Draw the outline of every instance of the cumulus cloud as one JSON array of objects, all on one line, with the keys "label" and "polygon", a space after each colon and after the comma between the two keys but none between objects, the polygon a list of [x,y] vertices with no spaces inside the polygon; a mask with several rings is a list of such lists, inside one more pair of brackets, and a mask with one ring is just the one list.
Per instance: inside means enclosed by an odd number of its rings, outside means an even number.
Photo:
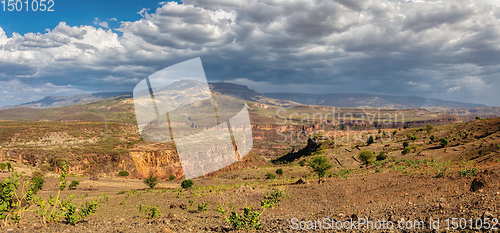
[{"label": "cumulus cloud", "polygon": [[[108,22],[106,21],[100,21],[96,16],[94,19],[94,24],[99,26],[103,28],[110,29],[112,29],[109,26]],[[109,20],[111,21],[118,21],[114,18],[113,18],[111,19]]]},{"label": "cumulus cloud", "polygon": [[50,83],[56,86],[67,86],[86,91],[131,90],[136,82],[159,69],[201,55],[208,80],[232,81],[237,80],[264,92],[271,90],[317,93],[322,92],[358,92],[403,95],[410,94],[494,105],[500,105],[500,95],[492,90],[499,89],[500,53],[500,9],[494,5],[465,0],[423,1],[389,0],[186,0],[183,5],[173,2],[161,3],[157,9],[144,9],[139,12],[141,20],[120,22],[119,35],[108,29],[109,25],[96,19],[95,26],[70,26],[63,22],[53,29],[45,33],[14,34],[8,37],[0,27],[0,79],[20,80],[24,83],[43,85]]}]

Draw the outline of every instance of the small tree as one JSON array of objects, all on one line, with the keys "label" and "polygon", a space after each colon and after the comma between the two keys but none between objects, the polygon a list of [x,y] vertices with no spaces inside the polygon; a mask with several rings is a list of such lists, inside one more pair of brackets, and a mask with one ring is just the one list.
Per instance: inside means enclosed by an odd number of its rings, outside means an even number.
[{"label": "small tree", "polygon": [[431,142],[434,142],[436,139],[434,135],[431,135],[430,138]]},{"label": "small tree", "polygon": [[169,181],[171,181],[177,178],[176,177],[176,176],[172,174],[170,175],[169,176]]},{"label": "small tree", "polygon": [[417,137],[413,135],[413,134],[409,132],[408,134],[407,132],[407,138],[410,140],[416,140],[417,138]]},{"label": "small tree", "polygon": [[382,161],[388,158],[387,154],[385,154],[387,153],[383,151],[378,154],[380,155],[377,155],[376,160],[378,161]]},{"label": "small tree", "polygon": [[403,147],[406,148],[409,146],[409,143],[405,141],[404,143],[403,141]]},{"label": "small tree", "polygon": [[426,130],[429,134],[430,132],[431,131],[433,130],[433,125],[429,124],[426,126]]},{"label": "small tree", "polygon": [[181,186],[182,188],[186,189],[191,187],[195,184],[194,183],[191,179],[187,179],[187,180],[182,181]]},{"label": "small tree", "polygon": [[411,149],[407,147],[403,149],[405,150],[402,151],[403,156],[404,155],[411,153]]},{"label": "small tree", "polygon": [[145,184],[152,189],[153,188],[157,185],[158,179],[155,175],[151,174],[146,178],[145,178],[143,182],[145,183],[143,184]]},{"label": "small tree", "polygon": [[364,150],[366,151],[362,151],[358,154],[358,158],[365,164],[369,164],[374,162],[376,158],[373,152],[372,151]]},{"label": "small tree", "polygon": [[367,144],[370,145],[373,143],[374,143],[374,138],[371,134],[367,141]]},{"label": "small tree", "polygon": [[443,148],[447,146],[449,143],[449,142],[446,138],[442,138],[441,140],[440,138],[440,144],[442,148],[443,146]]},{"label": "small tree", "polygon": [[309,165],[313,171],[314,172],[318,175],[319,179],[319,181],[325,176],[327,171],[333,167],[333,166],[334,165],[330,164],[329,159],[325,156],[316,156],[310,163],[309,161]]},{"label": "small tree", "polygon": [[276,174],[280,175],[280,176],[284,174],[282,173],[284,173],[282,168],[280,168],[276,170]]}]

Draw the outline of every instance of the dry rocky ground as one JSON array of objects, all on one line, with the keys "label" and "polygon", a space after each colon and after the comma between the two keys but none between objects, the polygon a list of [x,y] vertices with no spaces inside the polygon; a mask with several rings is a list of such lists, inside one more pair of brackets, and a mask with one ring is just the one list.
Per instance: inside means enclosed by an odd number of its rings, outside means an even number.
[{"label": "dry rocky ground", "polygon": [[[217,178],[205,178],[195,179],[195,187],[179,192],[179,182],[161,182],[155,190],[149,190],[138,180],[126,180],[101,178],[97,181],[89,181],[84,177],[69,178],[68,180],[78,179],[83,181],[77,190],[63,191],[63,196],[74,193],[77,203],[97,198],[103,201],[96,214],[73,226],[63,223],[44,226],[36,216],[29,216],[19,224],[2,227],[8,232],[175,232],[231,231],[230,226],[217,210],[217,205],[222,203],[225,209],[231,203],[240,214],[244,207],[251,205],[259,209],[259,203],[267,192],[273,188],[285,191],[286,196],[277,206],[264,212],[262,219],[263,228],[258,231],[271,232],[293,232],[291,220],[296,218],[300,221],[321,221],[326,217],[337,220],[349,220],[354,217],[376,220],[407,221],[425,221],[441,219],[441,227],[444,232],[446,218],[480,219],[483,215],[500,216],[500,166],[497,161],[476,167],[481,172],[474,177],[460,177],[456,169],[450,168],[450,176],[434,178],[434,172],[431,167],[420,169],[405,174],[400,171],[390,171],[387,163],[388,171],[376,172],[370,167],[357,170],[347,178],[337,177],[326,178],[324,183],[318,184],[317,180],[308,174],[308,169],[300,167],[284,167],[284,177],[274,180],[234,178],[233,174],[229,173]],[[153,219],[139,217],[139,204],[152,206],[158,205],[162,215]],[[40,194],[44,196],[56,193],[57,178],[49,178]],[[257,178],[275,168],[260,168],[241,171],[244,176],[254,174]],[[471,184],[476,177],[486,185],[475,191],[471,191]],[[305,184],[290,184],[301,176],[308,176],[309,182]],[[207,211],[198,212],[197,204],[209,202]],[[103,193],[109,195],[109,201],[104,200]],[[84,191],[91,186],[99,190]],[[122,194],[117,194],[122,190],[127,190]]]},{"label": "dry rocky ground", "polygon": [[[500,217],[500,155],[496,147],[499,143],[499,119],[441,126],[434,129],[429,133],[416,129],[405,129],[397,132],[394,138],[388,143],[377,142],[371,145],[334,145],[325,143],[320,149],[335,165],[321,184],[307,166],[299,166],[299,160],[310,160],[310,156],[301,158],[287,164],[258,166],[236,170],[223,171],[208,177],[195,178],[193,188],[180,189],[180,181],[162,181],[153,189],[147,189],[141,180],[112,177],[101,177],[97,180],[90,180],[87,176],[68,177],[68,183],[72,180],[79,180],[80,184],[76,190],[64,190],[62,196],[75,195],[75,202],[79,204],[96,198],[102,202],[95,215],[91,215],[73,226],[62,222],[44,225],[34,213],[29,213],[17,224],[2,225],[2,231],[13,232],[221,232],[232,231],[231,225],[218,210],[218,204],[225,210],[231,209],[242,215],[244,207],[253,206],[255,210],[261,210],[260,203],[268,193],[275,189],[282,191],[285,195],[274,207],[265,211],[261,216],[262,228],[257,232],[295,232],[302,229],[292,229],[298,226],[307,228],[326,218],[341,222],[367,218],[371,221],[390,221],[395,224],[393,229],[381,229],[380,232],[460,232],[459,230],[447,229],[447,219],[462,218],[474,223],[479,219]],[[368,165],[360,164],[356,156],[361,150],[386,151],[390,158]],[[57,194],[58,182],[57,174],[49,173],[40,195],[45,198]],[[161,216],[150,219],[139,213],[140,205],[158,206]],[[445,148],[439,148],[439,142],[429,142],[430,134],[439,138],[448,136],[451,144]],[[419,229],[396,229],[399,221],[406,223],[424,222]],[[15,163],[13,168],[28,177],[33,168]],[[410,141],[411,145],[416,145],[409,154],[401,155],[402,141]],[[265,173],[273,173],[281,166],[285,173],[275,179],[265,179]],[[374,232],[372,228],[340,230],[354,232]],[[198,211],[198,204],[208,203],[206,211]],[[428,222],[436,223],[439,218],[439,229],[431,229]],[[416,135],[418,140],[407,140],[407,132]],[[11,175],[7,171],[0,174],[1,179]],[[485,232],[499,232],[495,230],[480,229]],[[295,184],[301,178],[305,183]],[[463,232],[481,230],[474,228]],[[500,229],[500,222],[493,226]],[[305,229],[304,231],[325,231]]]}]

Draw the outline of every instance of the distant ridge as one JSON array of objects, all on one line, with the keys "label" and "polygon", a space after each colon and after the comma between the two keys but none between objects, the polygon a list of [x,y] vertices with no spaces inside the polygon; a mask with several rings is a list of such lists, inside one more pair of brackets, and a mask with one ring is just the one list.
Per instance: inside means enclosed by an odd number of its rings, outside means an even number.
[{"label": "distant ridge", "polygon": [[115,97],[129,95],[133,94],[130,92],[101,92],[97,93],[84,94],[71,96],[48,96],[40,100],[30,102],[12,106],[3,106],[0,110],[16,108],[49,108],[60,107],[91,102],[107,99],[110,99]]},{"label": "distant ridge", "polygon": [[[41,109],[61,107],[92,102],[109,99],[122,96],[126,96],[132,98],[133,92],[100,92],[98,93],[93,93],[70,96],[48,96],[40,100],[30,102],[17,105],[5,106],[1,107],[0,110],[19,108],[37,109]],[[217,93],[228,95],[243,99],[272,105],[288,107],[292,106],[301,105],[292,101],[271,99],[243,85],[228,83],[209,83],[211,90]],[[193,85],[188,83],[179,83],[175,85]],[[179,88],[174,86],[165,88],[175,88]]]},{"label": "distant ridge", "polygon": [[[336,107],[351,108],[344,111],[364,112],[377,111],[377,108],[386,109],[409,108],[404,111],[417,120],[427,117],[445,116],[451,114],[469,118],[474,117],[493,117],[500,116],[500,107],[474,107],[483,105],[470,104],[417,97],[410,97],[358,94],[335,94],[325,95],[303,94],[267,94],[268,96],[284,98],[280,99],[267,97],[245,86],[228,83],[209,83],[210,87],[215,98],[219,95],[228,95],[223,98],[234,97],[247,100],[247,104],[253,121],[273,123],[278,115],[275,111],[286,108],[288,112],[293,111],[302,113],[331,112],[330,104]],[[46,97],[41,100],[9,107],[0,111],[0,120],[13,120],[74,122],[91,121],[124,122],[128,124],[137,124],[132,93],[124,92],[112,92],[110,93],[99,93],[69,96],[52,96]],[[188,85],[183,88],[197,88],[189,83],[178,83],[178,85]],[[458,106],[460,107],[431,107],[431,106]],[[200,113],[204,109],[200,106]],[[292,99],[297,101],[292,101],[286,99]]]},{"label": "distant ridge", "polygon": [[393,96],[385,95],[363,94],[313,94],[291,93],[266,93],[265,96],[270,98],[274,98],[283,100],[287,100],[307,105],[321,105],[335,107],[358,108],[378,108],[395,109],[418,108],[436,107],[459,108],[475,108],[488,107],[485,105],[450,101],[414,96]]},{"label": "distant ridge", "polygon": [[[319,105],[335,107],[354,108],[376,108],[395,109],[418,108],[427,108],[431,107],[442,108],[483,108],[488,106],[478,104],[466,103],[413,96],[399,96],[364,94],[314,94],[292,93],[270,93],[262,94],[250,89],[246,86],[232,83],[209,83],[210,88],[217,93],[233,96],[242,99],[275,106],[290,107],[300,105]],[[132,92],[101,92],[71,96],[48,96],[40,100],[34,101],[13,106],[3,106],[0,110],[19,108],[32,108],[39,109],[52,108],[80,104],[115,98],[121,96],[132,97]]]}]

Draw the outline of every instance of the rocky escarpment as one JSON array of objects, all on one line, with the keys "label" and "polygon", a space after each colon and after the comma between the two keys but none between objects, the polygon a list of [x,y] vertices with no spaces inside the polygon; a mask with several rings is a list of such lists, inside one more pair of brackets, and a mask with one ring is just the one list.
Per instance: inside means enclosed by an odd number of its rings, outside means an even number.
[{"label": "rocky escarpment", "polygon": [[427,125],[427,124],[436,125],[440,125],[458,123],[471,121],[472,120],[476,118],[474,117],[465,116],[463,117],[458,117],[444,118],[425,120],[413,121],[409,121],[405,123],[405,126],[418,127],[423,127]]},{"label": "rocky escarpment", "polygon": [[140,177],[146,177],[150,175],[150,174],[154,174],[161,179],[167,179],[169,175],[174,175],[178,178],[183,176],[184,174],[178,154],[173,145],[165,143],[158,143],[156,144],[144,144],[138,145],[134,148],[129,150],[129,154],[134,163],[137,174]]},{"label": "rocky escarpment", "polygon": [[0,161],[5,161],[23,164],[28,164],[41,170],[46,171],[60,172],[63,163],[67,158],[69,162],[68,173],[73,174],[94,176],[98,175],[115,176],[118,172],[123,170],[131,172],[131,177],[140,177],[140,174],[137,170],[131,157],[127,154],[116,155],[100,154],[101,155],[91,154],[79,155],[70,153],[62,155],[55,153],[54,149],[48,148],[40,148],[36,149],[30,148],[10,148],[0,147]]}]

